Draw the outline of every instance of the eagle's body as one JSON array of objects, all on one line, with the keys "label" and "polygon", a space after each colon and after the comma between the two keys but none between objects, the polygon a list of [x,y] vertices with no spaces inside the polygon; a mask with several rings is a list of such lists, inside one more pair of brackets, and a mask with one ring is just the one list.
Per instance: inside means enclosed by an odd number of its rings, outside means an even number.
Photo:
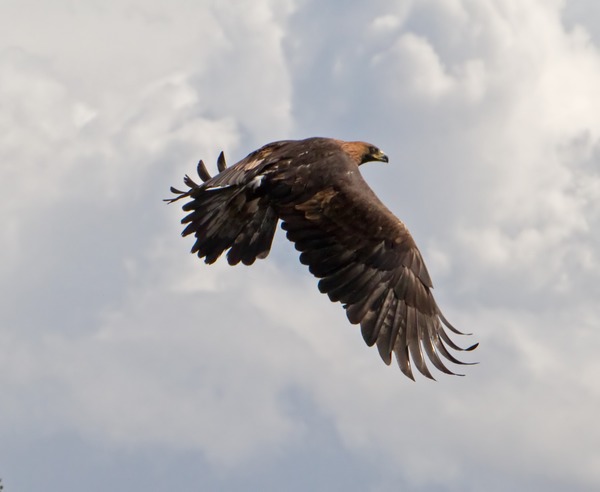
[{"label": "eagle's body", "polygon": [[388,365],[394,352],[402,372],[412,379],[411,360],[425,376],[432,378],[424,359],[424,353],[439,370],[453,375],[442,363],[439,354],[455,363],[461,363],[448,352],[446,346],[463,351],[449,338],[442,325],[459,334],[443,317],[431,293],[432,283],[421,255],[405,225],[386,208],[363,179],[358,168],[362,163],[377,160],[387,162],[387,156],[374,146],[363,142],[347,142],[324,138],[311,138],[306,140],[273,142],[250,154],[232,167],[226,168],[222,153],[218,161],[219,174],[211,178],[201,160],[197,171],[204,183],[199,186],[186,176],[187,193],[172,189],[178,196],[169,202],[188,196],[191,200],[182,207],[189,214],[181,221],[187,225],[182,235],[194,234],[197,239],[191,251],[211,264],[226,250],[229,264],[252,264],[256,258],[265,258],[269,252],[278,221],[282,219],[282,227],[301,254],[300,259],[319,280],[319,290],[327,294],[331,300],[343,303],[351,323],[360,323],[363,336],[368,346],[376,343],[382,358]]}]

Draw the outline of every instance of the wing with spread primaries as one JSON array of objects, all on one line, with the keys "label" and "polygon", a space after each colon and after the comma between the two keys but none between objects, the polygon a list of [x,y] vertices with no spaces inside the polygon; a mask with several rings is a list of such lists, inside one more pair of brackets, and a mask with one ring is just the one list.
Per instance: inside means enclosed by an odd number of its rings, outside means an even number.
[{"label": "wing with spread primaries", "polygon": [[318,164],[323,167],[318,184],[314,189],[304,180],[297,180],[299,170],[289,171],[290,176],[282,174],[272,180],[278,184],[277,210],[288,238],[301,253],[300,261],[309,267],[312,274],[319,278],[319,290],[328,295],[331,301],[343,303],[350,323],[359,324],[365,341],[369,346],[376,344],[382,359],[389,365],[393,352],[403,373],[413,379],[412,362],[425,377],[433,378],[425,362],[428,358],[436,368],[445,373],[454,374],[442,363],[442,357],[456,364],[462,364],[447,349],[462,350],[450,338],[444,328],[460,334],[442,315],[431,292],[432,283],[419,250],[405,225],[385,207],[363,179],[357,167],[343,156],[335,155]]},{"label": "wing with spread primaries", "polygon": [[198,164],[197,173],[204,183],[198,184],[186,175],[184,181],[189,188],[186,192],[170,188],[177,196],[166,201],[171,203],[183,198],[191,198],[182,208],[188,214],[181,220],[186,226],[181,235],[185,236],[193,234],[196,239],[191,251],[196,254],[208,264],[213,264],[226,250],[228,263],[234,265],[241,263],[251,265],[258,258],[265,258],[270,250],[277,224],[278,218],[266,195],[260,187],[263,171],[273,164],[274,160],[270,157],[273,151],[279,148],[284,142],[278,142],[262,148],[250,154],[232,167],[227,168],[222,152],[216,164],[220,172],[212,178],[201,160]]}]

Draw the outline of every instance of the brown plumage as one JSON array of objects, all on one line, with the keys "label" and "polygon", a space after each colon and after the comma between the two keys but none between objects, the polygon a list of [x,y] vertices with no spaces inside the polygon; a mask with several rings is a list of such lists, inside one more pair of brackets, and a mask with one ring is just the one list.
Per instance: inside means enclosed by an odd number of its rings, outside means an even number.
[{"label": "brown plumage", "polygon": [[425,362],[426,357],[440,371],[454,375],[444,364],[440,356],[456,364],[464,364],[451,355],[447,347],[458,351],[475,349],[477,344],[463,350],[451,340],[444,328],[461,335],[443,316],[431,293],[432,283],[419,250],[405,225],[386,208],[363,179],[358,169],[361,164],[371,161],[388,161],[387,156],[376,147],[365,142],[347,142],[325,138],[310,138],[305,140],[273,142],[253,152],[232,167],[227,168],[222,152],[218,160],[219,173],[212,178],[201,160],[198,165],[198,174],[204,183],[198,185],[187,175],[184,180],[189,189],[185,192],[170,188],[178,196],[166,201],[173,202],[183,198],[191,198],[182,208],[188,213],[181,223],[186,224],[182,236],[193,234],[197,238],[191,251],[210,264],[226,251],[229,264],[251,264],[258,258],[265,258],[269,252],[278,221],[300,254],[300,259],[319,280],[319,290],[335,302],[341,302],[351,323],[360,325],[365,342],[370,346],[376,344],[382,359],[389,365],[393,352],[403,373],[413,380],[412,363],[426,377],[433,378]]}]

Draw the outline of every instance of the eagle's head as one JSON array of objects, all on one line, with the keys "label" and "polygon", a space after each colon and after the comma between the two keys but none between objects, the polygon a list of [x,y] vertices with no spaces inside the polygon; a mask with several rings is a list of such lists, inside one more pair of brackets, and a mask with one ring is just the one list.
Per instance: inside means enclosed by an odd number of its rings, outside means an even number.
[{"label": "eagle's head", "polygon": [[342,142],[341,145],[342,149],[359,165],[373,161],[388,162],[388,156],[377,147],[367,142],[354,141],[352,142]]},{"label": "eagle's head", "polygon": [[387,163],[389,160],[387,155],[377,147],[373,145],[365,143],[365,150],[362,156],[360,163],[361,164],[372,161],[378,161]]}]

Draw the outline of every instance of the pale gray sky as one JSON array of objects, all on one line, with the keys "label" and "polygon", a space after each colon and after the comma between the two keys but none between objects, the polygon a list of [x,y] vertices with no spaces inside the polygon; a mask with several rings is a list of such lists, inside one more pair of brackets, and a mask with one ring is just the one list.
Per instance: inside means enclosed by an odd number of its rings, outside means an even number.
[{"label": "pale gray sky", "polygon": [[[415,491],[598,490],[600,486],[600,365],[597,354],[600,336],[600,13],[596,0],[425,0],[373,1],[261,0],[238,2],[132,0],[74,1],[4,0],[0,6],[0,290],[0,475],[6,491],[113,491],[282,490]],[[481,343],[464,378],[408,381],[395,366],[386,367],[337,305],[323,296],[280,232],[270,257],[251,268],[204,264],[188,253],[192,240],[180,238],[181,208],[160,202],[201,157],[212,167],[222,149],[231,164],[267,141],[316,135],[372,141],[390,156],[390,165],[373,163],[361,169],[373,188],[414,233],[434,281],[437,300],[450,320]]]}]

